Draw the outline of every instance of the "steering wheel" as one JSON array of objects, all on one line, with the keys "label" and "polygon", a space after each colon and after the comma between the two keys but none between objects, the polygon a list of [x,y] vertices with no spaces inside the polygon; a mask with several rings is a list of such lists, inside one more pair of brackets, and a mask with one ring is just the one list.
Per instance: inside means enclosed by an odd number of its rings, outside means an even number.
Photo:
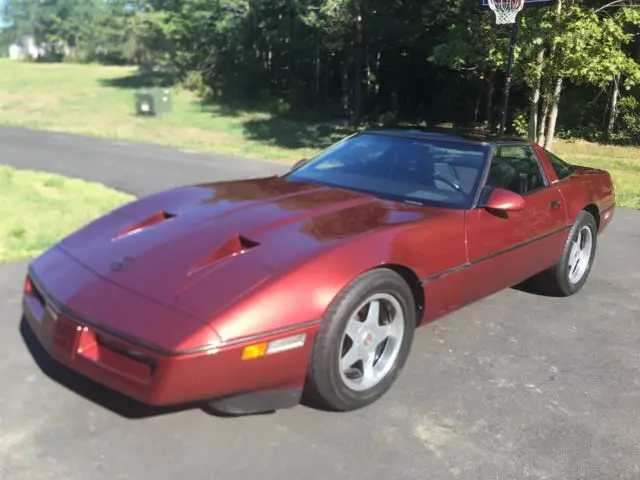
[{"label": "steering wheel", "polygon": [[419,182],[423,184],[425,180],[430,179],[436,179],[441,181],[447,184],[452,187],[455,191],[462,192],[461,190],[461,186],[457,183],[456,183],[437,173],[432,174],[425,177]]}]

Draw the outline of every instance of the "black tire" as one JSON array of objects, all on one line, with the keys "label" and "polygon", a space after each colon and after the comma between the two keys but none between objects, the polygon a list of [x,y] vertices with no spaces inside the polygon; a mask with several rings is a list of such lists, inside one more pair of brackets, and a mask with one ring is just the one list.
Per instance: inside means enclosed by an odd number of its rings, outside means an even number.
[{"label": "black tire", "polygon": [[[408,357],[413,340],[416,324],[416,306],[411,290],[402,277],[393,271],[385,268],[380,268],[361,274],[337,295],[327,310],[314,343],[312,355],[309,363],[307,379],[307,393],[328,409],[336,411],[350,411],[364,407],[376,401],[389,390],[399,375]],[[403,311],[404,323],[404,331],[397,355],[390,369],[380,381],[369,389],[360,391],[352,389],[343,379],[340,373],[339,356],[343,338],[348,322],[358,305],[373,295],[379,293],[392,295],[397,301]]]},{"label": "black tire", "polygon": [[[575,294],[582,289],[588,278],[593,265],[597,247],[598,234],[596,221],[592,214],[586,211],[581,211],[576,220],[568,236],[559,261],[552,268],[545,272],[542,278],[543,285],[551,294],[562,297],[567,297]],[[575,283],[570,282],[568,268],[572,246],[579,232],[585,227],[590,229],[591,233],[592,245],[591,252],[587,268],[579,281]]]}]

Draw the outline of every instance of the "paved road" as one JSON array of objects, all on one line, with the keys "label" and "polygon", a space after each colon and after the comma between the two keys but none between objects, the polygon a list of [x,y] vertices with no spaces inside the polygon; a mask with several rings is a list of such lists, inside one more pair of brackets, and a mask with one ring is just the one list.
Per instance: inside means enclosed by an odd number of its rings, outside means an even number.
[{"label": "paved road", "polygon": [[103,140],[75,135],[41,132],[11,127],[0,127],[0,163],[5,163],[16,167],[48,171],[99,182],[126,192],[141,195],[150,193],[164,188],[211,179],[228,179],[246,176],[259,176],[278,173],[286,170],[286,166],[278,163],[254,161],[230,156],[216,155],[129,142]]},{"label": "paved road", "polygon": [[[56,366],[37,348],[27,330],[20,329],[19,291],[25,271],[24,262],[0,266],[0,478],[9,480],[44,479],[198,479],[327,480],[331,478],[421,480],[452,479],[531,479],[604,480],[640,478],[640,261],[640,212],[621,210],[609,231],[601,238],[597,260],[589,283],[579,295],[569,299],[552,299],[517,290],[504,291],[418,331],[410,361],[392,392],[371,408],[348,414],[325,413],[304,406],[270,415],[232,419],[210,416],[199,410],[157,412],[141,408]],[[185,181],[259,174],[279,166],[143,146],[115,145],[110,142],[0,128],[0,161],[19,166],[52,170],[109,183],[137,194]]]}]

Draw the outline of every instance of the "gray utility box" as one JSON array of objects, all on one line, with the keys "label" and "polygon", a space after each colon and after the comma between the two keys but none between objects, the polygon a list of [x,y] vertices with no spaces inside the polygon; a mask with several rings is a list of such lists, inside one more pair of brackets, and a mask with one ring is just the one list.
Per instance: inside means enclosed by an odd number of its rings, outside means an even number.
[{"label": "gray utility box", "polygon": [[141,115],[151,116],[162,115],[171,112],[172,109],[171,94],[168,89],[154,88],[146,88],[140,89],[135,92],[136,114]]}]

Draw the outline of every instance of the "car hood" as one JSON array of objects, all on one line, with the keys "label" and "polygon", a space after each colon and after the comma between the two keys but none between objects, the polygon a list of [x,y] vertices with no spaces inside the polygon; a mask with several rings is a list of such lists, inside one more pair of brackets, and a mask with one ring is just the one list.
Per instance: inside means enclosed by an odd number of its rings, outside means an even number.
[{"label": "car hood", "polygon": [[220,308],[308,256],[347,240],[389,226],[421,219],[428,215],[425,210],[350,191],[291,181],[277,177],[204,184],[176,189],[143,198],[102,217],[82,228],[59,243],[58,247],[96,274],[138,293],[186,311],[201,318],[212,314],[201,310],[201,300],[189,296],[190,288],[207,277],[213,282],[208,303]]}]

